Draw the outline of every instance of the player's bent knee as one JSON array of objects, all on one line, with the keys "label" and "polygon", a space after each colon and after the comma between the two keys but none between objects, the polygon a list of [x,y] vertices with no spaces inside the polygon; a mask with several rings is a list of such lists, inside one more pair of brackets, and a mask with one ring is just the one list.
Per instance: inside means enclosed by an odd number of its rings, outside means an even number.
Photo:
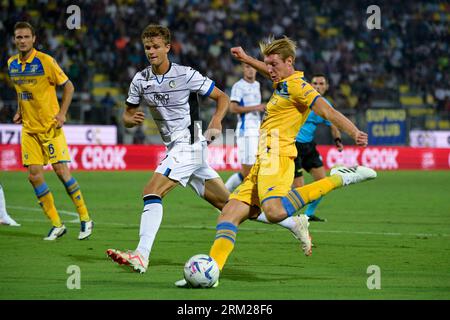
[{"label": "player's bent knee", "polygon": [[36,175],[29,174],[28,177],[28,181],[32,184],[34,185],[37,181],[37,179]]},{"label": "player's bent knee", "polygon": [[223,210],[224,206],[225,208],[226,202],[227,201],[219,200],[217,201],[216,201],[213,203],[214,207],[215,207],[220,210]]},{"label": "player's bent knee", "polygon": [[43,174],[41,173],[29,173],[28,178],[29,182],[33,185],[35,185],[39,183],[43,182],[44,178]]},{"label": "player's bent knee", "polygon": [[226,203],[221,213],[218,218],[218,222],[222,222],[226,221],[238,225],[243,221],[249,218],[250,214],[250,206],[240,201],[236,200],[231,200]]},{"label": "player's bent knee", "polygon": [[150,181],[144,188],[141,196],[145,196],[151,194],[156,195],[162,198],[169,192],[174,188],[177,186],[178,182],[158,174],[154,174],[156,175],[160,175],[156,177],[153,177]]},{"label": "player's bent knee", "polygon": [[287,218],[288,217],[286,213],[282,214],[281,214],[277,212],[269,211],[271,213],[267,213],[267,211],[264,211],[269,222],[273,223],[277,223]]},{"label": "player's bent knee", "polygon": [[281,199],[272,199],[263,203],[262,208],[268,220],[273,223],[276,223],[281,221],[288,217],[287,213],[286,212],[281,203]]},{"label": "player's bent knee", "polygon": [[71,175],[68,167],[67,164],[59,162],[52,165],[54,171],[60,180],[64,182],[68,181],[71,179]]}]

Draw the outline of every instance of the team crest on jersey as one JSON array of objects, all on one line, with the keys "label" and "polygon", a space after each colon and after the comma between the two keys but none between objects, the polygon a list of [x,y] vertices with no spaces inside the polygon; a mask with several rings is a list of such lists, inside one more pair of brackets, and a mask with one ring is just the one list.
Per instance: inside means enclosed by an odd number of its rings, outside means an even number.
[{"label": "team crest on jersey", "polygon": [[289,98],[289,96],[287,82],[283,82],[278,84],[276,90],[276,94],[285,98]]},{"label": "team crest on jersey", "polygon": [[176,87],[176,84],[174,80],[171,80],[169,83],[169,87],[173,89],[174,88]]}]

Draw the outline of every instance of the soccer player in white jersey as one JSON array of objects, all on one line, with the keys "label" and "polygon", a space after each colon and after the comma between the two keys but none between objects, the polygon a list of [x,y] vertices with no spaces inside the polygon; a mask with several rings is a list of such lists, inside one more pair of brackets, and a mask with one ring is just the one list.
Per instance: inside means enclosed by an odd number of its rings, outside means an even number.
[{"label": "soccer player in white jersey", "polygon": [[[142,39],[146,55],[151,65],[137,73],[131,83],[123,119],[126,126],[131,127],[142,124],[146,115],[138,108],[141,104],[148,107],[159,129],[162,139],[168,150],[165,158],[161,161],[154,174],[144,188],[142,196],[144,204],[140,227],[140,241],[135,251],[123,251],[109,248],[106,253],[115,262],[128,266],[133,270],[140,273],[146,272],[151,250],[162,220],[163,211],[162,198],[179,184],[183,186],[190,185],[196,193],[220,210],[225,206],[229,193],[219,175],[207,164],[207,141],[211,141],[221,134],[221,122],[228,109],[230,100],[227,95],[215,86],[213,81],[192,68],[171,63],[168,58],[170,47],[170,32],[167,28],[156,25],[149,25],[143,30]],[[203,137],[200,126],[195,120],[196,111],[188,101],[192,93],[210,97],[216,101],[217,108]],[[282,221],[280,225],[289,229],[298,239],[302,230],[299,220],[294,216]],[[267,222],[267,218],[261,213],[258,221]]]},{"label": "soccer player in white jersey", "polygon": [[[137,73],[132,81],[126,102],[127,106],[123,116],[125,126],[132,127],[143,123],[145,115],[139,108],[141,104],[148,107],[159,130],[163,141],[167,148],[167,153],[144,188],[143,193],[144,206],[141,218],[140,231],[140,240],[136,250],[125,252],[113,249],[108,249],[107,254],[111,259],[120,264],[128,265],[135,271],[143,273],[147,270],[149,255],[163,216],[162,198],[179,184],[183,186],[190,185],[196,193],[205,199],[217,208],[223,207],[229,196],[221,178],[207,163],[207,141],[211,141],[221,134],[221,122],[228,109],[229,99],[227,95],[215,86],[213,81],[192,68],[171,63],[168,58],[171,40],[170,31],[165,27],[157,25],[148,25],[142,33],[142,39],[146,55],[151,65]],[[195,113],[188,101],[192,93],[215,99],[217,107],[204,137],[201,132],[201,127],[193,117]]]},{"label": "soccer player in white jersey", "polygon": [[3,189],[1,183],[0,186],[0,225],[17,226],[21,226],[15,220],[11,218],[7,212],[6,208],[6,204]]},{"label": "soccer player in white jersey", "polygon": [[256,69],[247,64],[242,63],[243,77],[232,86],[230,100],[230,111],[237,114],[237,124],[235,132],[238,152],[238,159],[241,164],[241,171],[234,174],[228,179],[225,185],[231,193],[244,179],[248,174],[256,159],[259,135],[259,130],[261,119],[260,112],[265,110],[265,105],[261,103],[261,95],[260,84],[256,79]]}]

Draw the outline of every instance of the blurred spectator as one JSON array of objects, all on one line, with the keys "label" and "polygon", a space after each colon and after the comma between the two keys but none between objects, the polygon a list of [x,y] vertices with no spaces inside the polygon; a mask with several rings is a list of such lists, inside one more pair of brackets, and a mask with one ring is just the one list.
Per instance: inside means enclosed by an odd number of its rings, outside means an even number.
[{"label": "blurred spectator", "polygon": [[103,99],[100,102],[102,109],[104,113],[105,124],[111,124],[112,120],[113,110],[116,104],[116,102],[109,92],[107,92]]},{"label": "blurred spectator", "polygon": [[[392,100],[392,105],[399,105],[398,94],[401,85],[406,85],[411,92],[426,99],[429,95],[436,96],[435,108],[444,109],[445,104],[434,88],[449,90],[450,61],[449,34],[450,4],[445,1],[435,1],[422,2],[394,0],[380,4],[382,18],[380,30],[368,30],[365,23],[367,18],[366,9],[372,3],[368,0],[345,3],[337,0],[281,1],[265,0],[258,1],[238,0],[194,1],[134,0],[130,1],[112,0],[79,2],[82,13],[82,29],[69,31],[65,26],[67,16],[64,9],[73,2],[68,0],[58,1],[57,7],[54,2],[28,0],[26,6],[17,6],[15,1],[0,1],[0,39],[11,39],[13,24],[19,20],[28,20],[37,28],[38,49],[50,51],[75,83],[78,92],[93,90],[93,76],[98,73],[106,74],[110,83],[121,90],[124,97],[134,73],[147,65],[140,38],[141,31],[148,23],[160,23],[166,25],[173,31],[172,58],[174,62],[190,65],[214,79],[219,88],[229,90],[230,78],[236,77],[235,63],[230,57],[228,48],[241,44],[251,55],[259,56],[258,42],[271,34],[278,36],[286,35],[297,41],[298,46],[296,66],[299,70],[305,70],[306,78],[317,72],[329,74],[333,88],[331,94],[340,107],[363,109],[370,108],[375,100]],[[0,57],[3,68],[0,73],[6,74],[6,58],[15,52],[12,41],[5,41]],[[0,97],[6,100],[10,88],[0,80]],[[270,95],[271,87],[269,81],[264,81],[263,96]]]},{"label": "blurred spectator", "polygon": [[81,93],[80,97],[81,97],[79,104],[80,108],[80,119],[82,123],[92,123],[92,121],[93,115],[92,117],[93,102],[90,94],[86,93]]}]

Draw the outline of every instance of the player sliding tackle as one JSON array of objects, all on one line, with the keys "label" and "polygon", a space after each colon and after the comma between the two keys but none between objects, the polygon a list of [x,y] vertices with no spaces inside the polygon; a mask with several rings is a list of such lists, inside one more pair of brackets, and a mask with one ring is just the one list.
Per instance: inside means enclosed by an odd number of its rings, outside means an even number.
[{"label": "player sliding tackle", "polygon": [[[115,262],[129,266],[132,270],[142,273],[146,272],[152,247],[161,224],[163,215],[163,197],[178,185],[190,185],[196,193],[221,211],[229,197],[229,193],[219,175],[207,164],[207,142],[221,134],[221,122],[228,109],[229,97],[218,88],[212,80],[189,67],[170,62],[168,56],[171,41],[169,29],[158,25],[149,25],[142,32],[142,41],[150,66],[136,74],[130,86],[123,119],[126,126],[131,127],[142,124],[146,116],[140,109],[140,105],[148,107],[159,129],[162,138],[167,148],[166,157],[161,161],[154,174],[143,189],[143,208],[139,233],[140,239],[135,251],[124,251],[110,248],[106,254]],[[204,137],[195,124],[195,106],[198,93],[212,99],[216,102],[216,109]],[[284,227],[289,229],[298,239],[303,238],[304,221],[297,217],[291,217],[279,223]],[[266,220],[262,212],[259,220]]]},{"label": "player sliding tackle", "polygon": [[[294,69],[296,45],[290,38],[285,37],[277,40],[271,39],[259,45],[264,58],[263,62],[247,55],[241,47],[232,48],[231,53],[237,59],[252,66],[265,76],[272,80],[274,91],[268,103],[261,128],[257,161],[244,182],[233,192],[218,219],[216,237],[209,254],[218,264],[221,271],[234,247],[238,226],[247,219],[256,217],[263,210],[270,222],[275,223],[290,217],[307,204],[337,188],[376,177],[376,171],[362,166],[352,168],[338,167],[331,170],[330,176],[308,185],[290,190],[294,175],[294,159],[297,153],[294,142],[295,137],[311,110],[335,125],[342,131],[350,135],[358,146],[366,146],[368,139],[367,134],[361,131],[348,119],[338,111],[330,107],[315,89],[303,79],[303,73]],[[311,255],[311,241],[309,235],[307,219],[302,213],[303,221],[301,239],[305,254]],[[178,286],[186,286],[186,280],[181,280],[174,283]]]}]

